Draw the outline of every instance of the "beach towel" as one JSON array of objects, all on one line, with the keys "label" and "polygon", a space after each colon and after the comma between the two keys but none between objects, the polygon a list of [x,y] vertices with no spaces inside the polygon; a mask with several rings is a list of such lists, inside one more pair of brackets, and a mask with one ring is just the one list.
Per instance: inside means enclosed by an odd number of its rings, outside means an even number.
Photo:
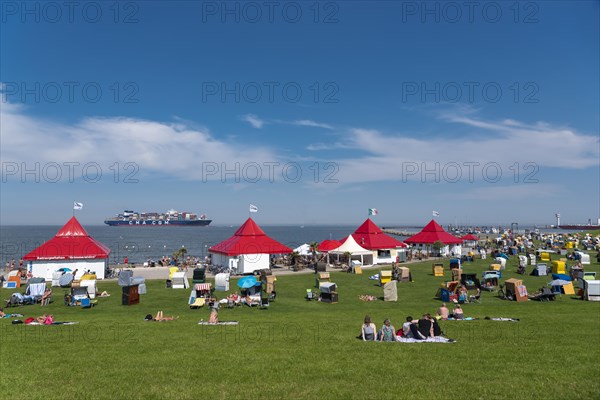
[{"label": "beach towel", "polygon": [[29,323],[25,323],[25,325],[47,326],[54,325],[71,325],[78,324],[78,322],[68,321],[61,322],[57,321],[53,322],[52,324],[48,324],[40,323],[36,321]]},{"label": "beach towel", "polygon": [[217,323],[210,323],[207,321],[201,321],[197,324],[202,325],[209,325],[213,326],[220,325],[237,325],[240,323],[237,321],[221,321]]},{"label": "beach towel", "polygon": [[397,337],[397,342],[404,343],[453,343],[457,342],[453,339],[445,338],[446,337],[436,336],[438,337],[428,338],[424,340],[419,340],[412,338],[401,337]]},{"label": "beach towel", "polygon": [[518,322],[521,321],[517,318],[498,317],[487,317],[487,316],[483,319],[488,320],[504,322]]}]

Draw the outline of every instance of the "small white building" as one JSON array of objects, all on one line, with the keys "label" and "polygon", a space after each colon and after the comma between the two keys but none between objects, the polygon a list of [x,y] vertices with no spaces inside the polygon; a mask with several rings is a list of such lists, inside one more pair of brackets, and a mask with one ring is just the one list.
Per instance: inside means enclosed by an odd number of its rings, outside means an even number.
[{"label": "small white building", "polygon": [[252,273],[257,270],[266,269],[270,269],[270,254],[288,254],[292,252],[290,248],[280,243],[266,235],[264,231],[249,217],[244,224],[235,232],[233,236],[209,248],[213,265],[218,265],[228,267],[230,272],[240,274],[245,274]]},{"label": "small white building", "polygon": [[54,237],[23,257],[27,264],[28,271],[32,273],[34,277],[41,277],[51,282],[54,272],[62,268],[68,268],[73,271],[78,270],[76,279],[88,271],[96,274],[97,279],[104,279],[110,252],[108,247],[92,238],[85,230],[74,216],[57,232]]}]

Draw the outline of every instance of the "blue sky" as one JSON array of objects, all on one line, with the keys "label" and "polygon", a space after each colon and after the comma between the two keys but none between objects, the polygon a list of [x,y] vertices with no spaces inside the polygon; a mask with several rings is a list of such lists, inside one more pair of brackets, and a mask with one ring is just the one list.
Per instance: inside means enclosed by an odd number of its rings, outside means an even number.
[{"label": "blue sky", "polygon": [[472,9],[457,2],[272,2],[150,2],[82,2],[71,10],[62,3],[2,2],[0,57],[2,182],[0,224],[59,224],[69,217],[73,200],[85,203],[78,215],[84,223],[95,224],[124,209],[147,211],[173,208],[208,214],[217,225],[241,223],[251,202],[260,207],[255,219],[264,224],[352,224],[362,222],[369,208],[379,209],[379,224],[425,224],[436,209],[441,223],[496,224],[551,224],[555,212],[562,212],[563,222],[580,223],[600,217],[599,2],[481,2]]}]

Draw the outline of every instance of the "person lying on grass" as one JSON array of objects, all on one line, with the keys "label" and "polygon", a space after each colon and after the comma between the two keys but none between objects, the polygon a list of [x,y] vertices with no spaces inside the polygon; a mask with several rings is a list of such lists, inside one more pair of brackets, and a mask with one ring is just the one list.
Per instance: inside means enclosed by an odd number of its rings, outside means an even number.
[{"label": "person lying on grass", "polygon": [[155,317],[153,318],[151,314],[149,314],[145,317],[144,321],[156,321],[160,322],[165,321],[172,321],[179,318],[179,316],[176,317],[172,316],[165,316],[163,315],[163,311],[158,311]]},{"label": "person lying on grass", "polygon": [[0,318],[8,318],[23,317],[23,315],[21,314],[7,314],[2,310],[4,309],[0,308]]}]

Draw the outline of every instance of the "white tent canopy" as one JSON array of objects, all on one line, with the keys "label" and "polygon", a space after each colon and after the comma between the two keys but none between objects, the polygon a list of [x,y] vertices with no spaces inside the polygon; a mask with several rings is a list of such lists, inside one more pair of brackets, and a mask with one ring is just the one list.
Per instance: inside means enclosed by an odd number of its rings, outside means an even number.
[{"label": "white tent canopy", "polygon": [[298,247],[293,250],[302,256],[306,256],[310,254],[312,254],[310,245],[305,243]]},{"label": "white tent canopy", "polygon": [[339,260],[339,255],[349,252],[351,256],[358,256],[362,265],[365,265],[364,256],[369,255],[371,258],[371,264],[373,252],[364,248],[359,245],[350,234],[346,239],[342,245],[337,248],[330,251],[330,254],[337,254]]}]

